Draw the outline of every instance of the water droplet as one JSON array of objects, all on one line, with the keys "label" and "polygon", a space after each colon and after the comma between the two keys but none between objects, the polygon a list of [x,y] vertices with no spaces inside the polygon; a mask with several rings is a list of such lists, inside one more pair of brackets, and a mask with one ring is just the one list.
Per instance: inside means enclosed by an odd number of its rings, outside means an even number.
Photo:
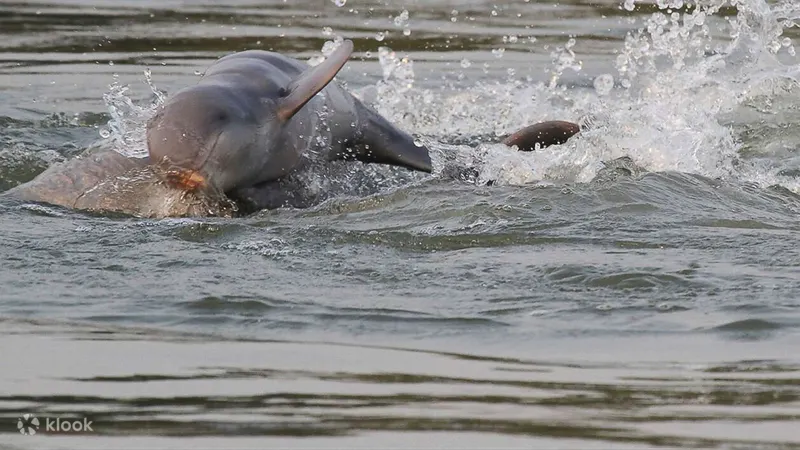
[{"label": "water droplet", "polygon": [[411,29],[409,28],[404,28],[403,33],[404,36],[409,36],[411,33]]},{"label": "water droplet", "polygon": [[471,66],[471,62],[469,59],[465,58],[461,60],[460,64],[462,68],[467,68]]},{"label": "water droplet", "polygon": [[635,0],[625,0],[623,6],[627,11],[633,11],[635,8]]},{"label": "water droplet", "polygon": [[323,36],[330,36],[333,34],[333,30],[331,27],[327,27],[327,26],[323,28],[322,33]]},{"label": "water droplet", "polygon": [[612,75],[608,74],[603,74],[596,77],[593,84],[596,91],[598,95],[604,96],[609,94],[613,88],[614,84],[614,79]]},{"label": "water droplet", "polygon": [[402,27],[407,25],[409,20],[409,13],[407,10],[403,10],[399,15],[394,18],[394,25],[398,27]]},{"label": "water droplet", "polygon": [[385,32],[381,32],[383,31],[376,33],[375,38],[379,42],[384,40],[385,38]]},{"label": "water droplet", "polygon": [[504,56],[505,49],[501,47],[501,48],[494,49],[492,50],[492,54],[497,58],[502,58],[503,54]]},{"label": "water droplet", "polygon": [[702,26],[704,23],[706,18],[706,14],[705,13],[701,11],[696,14],[694,18],[694,23],[698,26]]},{"label": "water droplet", "polygon": [[346,1],[348,0],[332,0],[333,3],[338,7],[342,7],[346,5]]},{"label": "water droplet", "polygon": [[102,138],[108,138],[111,136],[111,132],[107,129],[105,128],[101,128],[103,129],[100,129],[99,133]]}]

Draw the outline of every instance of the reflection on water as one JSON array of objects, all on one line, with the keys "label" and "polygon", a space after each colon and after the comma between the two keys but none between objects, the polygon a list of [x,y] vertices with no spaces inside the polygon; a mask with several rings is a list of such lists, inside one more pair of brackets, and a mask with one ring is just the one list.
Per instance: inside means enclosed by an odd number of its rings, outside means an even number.
[{"label": "reflection on water", "polygon": [[[754,443],[794,442],[800,391],[797,387],[800,365],[776,359],[697,364],[662,361],[640,362],[569,362],[372,346],[306,342],[220,339],[209,336],[170,334],[147,330],[103,328],[5,320],[0,348],[7,356],[25,348],[26,355],[4,369],[0,385],[0,417],[7,426],[25,411],[43,418],[90,419],[94,430],[68,442],[81,448],[95,437],[162,436],[364,437],[376,432],[483,432],[488,445],[499,445],[490,437],[495,434],[549,439],[566,438],[582,449],[586,440],[654,446],[699,447],[739,444],[748,449]],[[12,444],[50,443],[39,436],[13,436]]]}]

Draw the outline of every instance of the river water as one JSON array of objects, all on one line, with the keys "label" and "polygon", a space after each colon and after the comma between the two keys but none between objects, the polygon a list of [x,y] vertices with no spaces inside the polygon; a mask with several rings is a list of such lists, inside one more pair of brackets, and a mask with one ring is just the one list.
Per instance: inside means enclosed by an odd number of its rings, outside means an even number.
[{"label": "river water", "polygon": [[[207,65],[222,54],[251,48],[272,49],[306,60],[320,58],[338,38],[354,39],[356,52],[339,77],[352,91],[431,147],[436,170],[432,176],[351,163],[341,171],[307,180],[336,195],[313,209],[265,211],[242,219],[147,219],[89,214],[7,200],[0,202],[0,356],[0,448],[571,448],[800,448],[800,146],[800,65],[795,55],[800,9],[794,2],[709,0],[694,8],[679,0],[642,2],[486,0],[365,1],[285,0],[178,1],[52,0],[0,2],[0,190],[8,189],[101,140],[127,154],[143,151],[143,124],[164,95],[194,82]],[[564,145],[522,155],[495,144],[499,135],[550,118],[578,121],[585,130]],[[93,422],[82,433],[46,428],[54,419]]]}]

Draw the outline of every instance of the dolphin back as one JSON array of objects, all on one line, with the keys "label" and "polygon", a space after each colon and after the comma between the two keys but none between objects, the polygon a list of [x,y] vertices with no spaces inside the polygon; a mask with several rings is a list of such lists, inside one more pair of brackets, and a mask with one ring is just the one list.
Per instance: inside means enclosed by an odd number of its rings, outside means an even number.
[{"label": "dolphin back", "polygon": [[[428,149],[424,146],[416,145],[411,135],[392,124],[372,108],[364,104],[335,81],[326,86],[288,121],[279,140],[300,152],[321,151],[331,160],[341,159],[400,166],[431,173],[432,168]],[[227,55],[208,68],[204,83],[224,83],[259,91],[261,96],[278,98],[285,94],[289,85],[302,84],[304,78],[317,76],[308,64],[278,53],[254,50]],[[320,149],[320,142],[328,148]]]},{"label": "dolphin back", "polygon": [[281,96],[288,85],[309,66],[298,60],[273,52],[257,50],[249,50],[224,56],[209,66],[198,84],[221,84],[246,93],[253,93],[256,97],[276,99]]},{"label": "dolphin back", "polygon": [[289,121],[283,132],[282,140],[292,147],[303,148],[306,154],[323,154],[327,160],[356,160],[362,162],[392,165],[430,173],[432,166],[428,148],[423,145],[417,145],[411,135],[390,122],[371,107],[365,104],[337,83],[333,82],[327,86]]}]

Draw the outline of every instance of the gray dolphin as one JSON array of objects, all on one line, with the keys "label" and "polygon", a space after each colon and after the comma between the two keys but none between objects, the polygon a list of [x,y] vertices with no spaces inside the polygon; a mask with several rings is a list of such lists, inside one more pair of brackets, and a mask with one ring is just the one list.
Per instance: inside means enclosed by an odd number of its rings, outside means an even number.
[{"label": "gray dolphin", "polygon": [[147,133],[149,156],[153,162],[166,165],[170,183],[190,191],[199,188],[231,193],[242,187],[250,188],[278,180],[300,167],[308,158],[321,157],[327,160],[355,160],[399,166],[430,173],[432,169],[428,148],[415,143],[410,135],[394,126],[370,107],[365,105],[332,80],[348,59],[353,49],[352,41],[346,40],[322,63],[313,67],[295,59],[273,52],[250,50],[223,57],[210,66],[198,83],[171,96],[149,123]]},{"label": "gray dolphin", "polygon": [[[129,158],[111,149],[95,147],[68,161],[54,164],[31,181],[4,192],[2,196],[28,201],[47,203],[80,210],[157,218],[215,216],[232,217],[260,210],[287,206],[301,208],[318,203],[325,198],[306,189],[303,177],[292,172],[278,180],[237,188],[228,196],[206,189],[187,190],[164,181],[169,177],[161,165],[151,164],[148,158]],[[502,140],[507,145],[527,151],[562,143],[579,131],[578,125],[560,121],[538,123],[525,128]],[[442,176],[465,180],[477,178],[477,170],[471,167],[452,167],[445,165]]]},{"label": "gray dolphin", "polygon": [[[315,201],[302,193],[302,182],[291,176],[314,160],[351,160],[394,165],[425,172],[432,170],[428,148],[416,144],[410,136],[331,81],[348,59],[353,46],[351,41],[344,41],[324,62],[314,67],[276,53],[253,50],[225,56],[210,66],[199,83],[172,95],[147,124],[149,157],[142,159],[127,158],[111,150],[92,152],[68,162],[51,167],[32,181],[8,191],[5,195],[84,210],[109,211],[149,217],[225,215],[283,206],[306,207]],[[522,129],[503,142],[524,150],[560,143],[578,131],[578,126],[567,122],[547,122]]]},{"label": "gray dolphin", "polygon": [[[395,165],[425,172],[433,171],[427,147],[415,145],[413,138],[355,98],[332,80],[350,56],[354,44],[349,40],[343,42],[325,61],[314,67],[277,53],[253,50],[225,56],[210,66],[198,84],[181,90],[169,98],[147,124],[148,158],[140,159],[127,158],[112,151],[92,152],[62,164],[54,165],[30,182],[10,190],[3,195],[86,210],[127,212],[134,215],[156,217],[183,215],[227,215],[230,210],[226,193],[235,198],[237,189],[247,189],[243,195],[260,190],[274,191],[278,181],[319,154],[327,160],[354,160]],[[292,198],[292,193],[274,193],[281,198]],[[281,206],[270,201],[267,206]]]},{"label": "gray dolphin", "polygon": [[[255,186],[238,188],[230,194],[241,212],[249,212],[286,206],[298,208],[308,207],[325,199],[324,193],[309,192],[304,183],[304,179],[294,174],[290,174],[278,180],[262,183]],[[500,143],[520,151],[528,152],[564,143],[580,131],[580,126],[574,123],[563,121],[545,121],[525,127],[501,139]],[[464,167],[452,166],[445,163],[441,175],[446,178],[452,178],[464,181],[478,179],[478,170],[474,167]],[[490,180],[487,184],[494,184]]]}]

